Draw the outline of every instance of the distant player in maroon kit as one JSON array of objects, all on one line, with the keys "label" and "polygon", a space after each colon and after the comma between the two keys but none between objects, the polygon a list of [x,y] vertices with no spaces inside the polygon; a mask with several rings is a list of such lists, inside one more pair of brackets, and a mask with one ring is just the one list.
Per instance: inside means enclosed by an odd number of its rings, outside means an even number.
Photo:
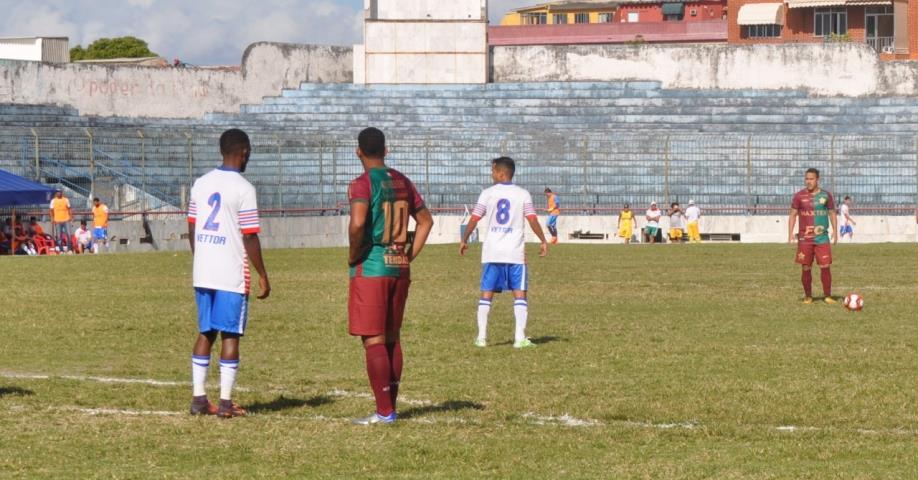
[{"label": "distant player in maroon kit", "polygon": [[805,294],[804,304],[813,304],[812,291],[812,266],[814,259],[821,269],[821,279],[826,303],[831,304],[837,303],[831,296],[831,285],[832,279],[830,267],[832,263],[831,244],[838,242],[838,226],[834,199],[830,193],[819,188],[819,170],[812,168],[805,172],[805,188],[794,195],[790,212],[788,230],[788,242],[793,244],[795,225],[799,216],[799,229],[797,239],[798,247],[795,261],[802,266],[802,282]]},{"label": "distant player in maroon kit", "polygon": [[[396,418],[396,405],[403,361],[400,339],[400,332],[410,284],[410,264],[421,252],[433,225],[433,219],[422,198],[410,180],[399,172],[386,166],[384,162],[387,151],[384,133],[374,128],[368,128],[359,133],[357,154],[366,172],[352,182],[349,189],[351,213],[349,228],[350,253],[349,257],[350,275],[349,302],[349,334],[361,337],[365,351],[367,371],[376,402],[376,411],[368,417],[356,419],[352,423],[363,425],[394,422]],[[410,241],[409,218],[414,218],[417,224],[414,239]]]}]

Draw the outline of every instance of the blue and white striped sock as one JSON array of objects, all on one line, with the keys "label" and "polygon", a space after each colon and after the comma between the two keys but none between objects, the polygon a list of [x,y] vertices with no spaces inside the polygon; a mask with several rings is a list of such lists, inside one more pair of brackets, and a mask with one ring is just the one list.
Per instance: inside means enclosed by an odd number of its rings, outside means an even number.
[{"label": "blue and white striped sock", "polygon": [[220,362],[221,387],[220,392],[220,400],[231,400],[232,391],[234,387],[237,372],[239,364],[239,360],[229,360],[221,359]]},{"label": "blue and white striped sock", "polygon": [[206,395],[206,391],[205,387],[210,363],[210,356],[202,356],[192,355],[192,372],[193,392],[193,396],[201,396]]},{"label": "blue and white striped sock", "polygon": [[514,311],[516,323],[515,336],[515,342],[519,342],[526,339],[525,331],[528,319],[528,303],[526,299],[515,299],[514,304]]},{"label": "blue and white striped sock", "polygon": [[492,302],[488,299],[482,298],[479,300],[477,317],[478,329],[478,341],[486,341],[488,317],[490,312]]}]

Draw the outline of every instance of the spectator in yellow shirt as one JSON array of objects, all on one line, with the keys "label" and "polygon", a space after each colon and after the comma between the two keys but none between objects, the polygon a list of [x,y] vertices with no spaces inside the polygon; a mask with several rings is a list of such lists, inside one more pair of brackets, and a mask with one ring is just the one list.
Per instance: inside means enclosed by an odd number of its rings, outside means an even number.
[{"label": "spectator in yellow shirt", "polygon": [[52,222],[52,235],[57,242],[62,238],[67,239],[66,244],[70,244],[69,239],[70,234],[69,227],[69,223],[72,219],[72,211],[69,199],[65,198],[62,191],[58,190],[55,195],[50,204],[50,215]]}]

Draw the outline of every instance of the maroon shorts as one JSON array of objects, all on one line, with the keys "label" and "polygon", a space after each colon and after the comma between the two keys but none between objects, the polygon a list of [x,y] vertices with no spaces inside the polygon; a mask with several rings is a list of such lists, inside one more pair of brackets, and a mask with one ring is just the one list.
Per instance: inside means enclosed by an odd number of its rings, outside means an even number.
[{"label": "maroon shorts", "polygon": [[805,266],[812,266],[814,259],[820,267],[825,267],[832,264],[832,259],[831,244],[827,243],[823,244],[817,244],[810,242],[799,242],[795,262]]},{"label": "maroon shorts", "polygon": [[350,280],[348,309],[349,319],[349,334],[356,336],[373,336],[399,332],[402,324],[411,281],[407,274],[404,278],[390,277],[355,277]]}]

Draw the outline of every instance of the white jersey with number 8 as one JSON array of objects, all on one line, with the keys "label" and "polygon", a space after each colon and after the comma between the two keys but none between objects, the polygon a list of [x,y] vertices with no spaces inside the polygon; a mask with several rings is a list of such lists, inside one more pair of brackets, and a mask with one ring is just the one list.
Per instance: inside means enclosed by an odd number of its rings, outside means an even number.
[{"label": "white jersey with number 8", "polygon": [[483,219],[485,235],[482,256],[482,263],[525,264],[525,227],[527,218],[536,218],[536,213],[530,193],[524,189],[510,183],[500,183],[483,191],[472,213],[473,218]]}]

